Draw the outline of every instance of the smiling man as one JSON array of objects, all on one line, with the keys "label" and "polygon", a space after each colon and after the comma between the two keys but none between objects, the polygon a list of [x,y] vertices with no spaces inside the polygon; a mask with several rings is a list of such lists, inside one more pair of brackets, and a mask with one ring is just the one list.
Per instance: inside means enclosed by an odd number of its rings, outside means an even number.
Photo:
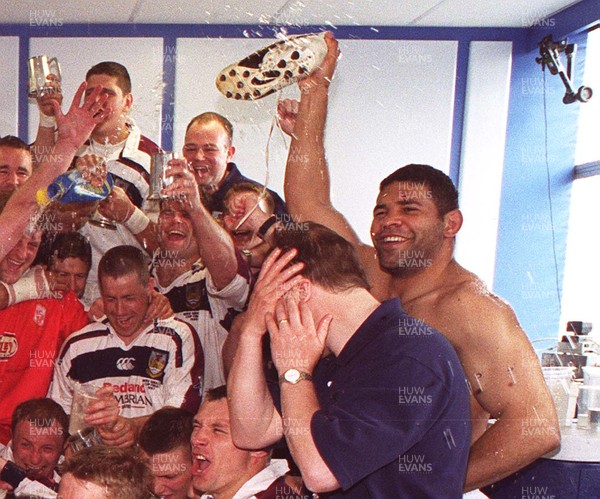
[{"label": "smiling man", "polygon": [[31,176],[32,172],[32,159],[30,150],[28,145],[19,138],[12,136],[5,136],[0,139],[0,193],[8,193],[13,192]]},{"label": "smiling man", "polygon": [[24,234],[14,247],[8,253],[5,258],[0,261],[0,280],[7,284],[15,284],[31,266],[37,254],[42,238],[42,231],[37,230],[30,234]]},{"label": "smiling man", "polygon": [[[52,377],[54,362],[61,345],[68,335],[84,326],[88,322],[83,307],[74,294],[69,292],[70,288],[68,283],[49,278],[41,266],[30,267],[38,251],[42,231],[37,231],[30,235],[24,235],[17,244],[0,263],[0,401],[0,443],[6,443],[10,437],[10,415],[18,404],[31,398],[45,396]],[[61,246],[59,240],[55,247]]]},{"label": "smiling man", "polygon": [[234,314],[244,307],[249,291],[249,271],[234,250],[233,244],[223,229],[201,204],[194,179],[189,172],[181,170],[181,174],[188,176],[187,181],[183,178],[176,181],[175,188],[184,182],[189,182],[188,194],[193,195],[189,203],[178,200],[163,200],[158,220],[158,230],[159,248],[155,253],[152,264],[152,273],[157,290],[168,298],[176,316],[191,323],[199,334],[200,351],[203,355],[205,369],[200,388],[202,392],[223,384],[224,374],[221,358],[221,350]]},{"label": "smiling man", "polygon": [[[50,487],[56,487],[60,479],[60,475],[55,471],[62,455],[64,444],[68,434],[68,417],[60,406],[52,400],[47,398],[30,399],[20,404],[12,414],[12,439],[6,447],[0,451],[0,458],[11,461],[26,473],[27,478],[39,481]],[[5,492],[0,489],[0,498],[4,497]]]},{"label": "smiling man", "polygon": [[[366,273],[372,292],[379,300],[398,296],[406,312],[441,332],[455,348],[472,389],[470,398],[472,434],[465,490],[475,489],[494,482],[516,471],[558,446],[560,441],[556,411],[544,381],[536,354],[510,306],[489,291],[480,279],[457,263],[453,255],[456,236],[462,226],[462,215],[458,207],[458,193],[451,180],[442,172],[426,165],[409,165],[399,169],[381,182],[371,227],[373,247],[362,243],[345,218],[332,206],[324,143],[329,90],[339,53],[336,40],[327,34],[328,53],[322,67],[309,77],[299,82],[302,94],[297,113],[287,102],[281,106],[281,123],[292,136],[285,177],[285,196],[291,214],[301,220],[313,220],[333,229],[355,246]],[[536,425],[535,435],[521,431],[525,425]],[[497,419],[493,427],[488,424],[489,418]]]},{"label": "smiling man", "polygon": [[111,385],[119,406],[120,414],[115,434],[100,433],[104,442],[113,445],[130,445],[149,415],[167,405],[186,408],[191,413],[199,406],[199,393],[195,387],[203,373],[202,356],[196,353],[195,333],[190,325],[174,318],[154,321],[146,318],[153,284],[149,276],[146,259],[142,251],[130,246],[119,246],[108,251],[101,260],[99,267],[100,284],[106,318],[91,324],[70,336],[65,343],[59,357],[49,395],[61,404],[66,412],[70,412],[75,383]]},{"label": "smiling man", "polygon": [[[170,160],[166,174],[174,177],[173,183],[166,188],[160,203],[160,211],[157,224],[152,224],[158,246],[153,252],[151,275],[154,279],[155,288],[168,299],[177,317],[191,323],[198,334],[201,347],[197,352],[204,355],[205,372],[198,389],[203,392],[224,383],[224,375],[221,357],[221,350],[234,315],[244,307],[249,293],[249,271],[240,254],[236,252],[231,238],[202,203],[199,189],[194,176],[183,159]],[[124,215],[135,211],[132,202],[117,188],[112,193],[104,213],[112,219],[122,219]]]},{"label": "smiling man", "polygon": [[78,298],[82,298],[91,266],[91,248],[87,239],[77,232],[68,232],[56,236],[50,247],[50,253],[47,267],[49,278],[55,289],[67,291],[72,290]]},{"label": "smiling man", "polygon": [[[193,170],[206,207],[213,215],[217,216],[224,212],[224,198],[229,188],[236,183],[245,182],[255,182],[244,176],[232,161],[235,153],[235,148],[232,144],[233,136],[233,127],[230,121],[220,114],[207,112],[194,117],[186,128],[183,150],[183,155]],[[279,195],[273,191],[268,190],[275,202],[275,210],[278,215],[288,213],[285,204]]]}]

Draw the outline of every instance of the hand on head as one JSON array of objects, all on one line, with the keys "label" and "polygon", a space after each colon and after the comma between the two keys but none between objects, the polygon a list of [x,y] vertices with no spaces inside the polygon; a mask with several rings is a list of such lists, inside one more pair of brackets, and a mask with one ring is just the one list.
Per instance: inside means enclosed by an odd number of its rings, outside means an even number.
[{"label": "hand on head", "polygon": [[276,305],[280,298],[296,284],[301,278],[298,274],[302,269],[304,264],[300,262],[290,266],[289,264],[297,254],[297,250],[293,249],[283,254],[281,249],[275,248],[264,262],[249,303],[242,327],[243,334],[262,337],[267,330],[265,316],[266,312],[274,313]]}]

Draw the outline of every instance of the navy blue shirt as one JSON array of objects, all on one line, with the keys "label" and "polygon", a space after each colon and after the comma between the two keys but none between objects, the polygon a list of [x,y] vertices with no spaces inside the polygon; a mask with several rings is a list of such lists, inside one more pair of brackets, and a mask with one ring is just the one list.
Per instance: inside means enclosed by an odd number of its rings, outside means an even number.
[{"label": "navy blue shirt", "polygon": [[321,360],[313,373],[314,383],[321,409],[312,417],[311,430],[317,449],[342,487],[322,497],[399,499],[404,498],[461,498],[470,444],[469,393],[464,372],[453,348],[443,335],[404,313],[397,298],[383,303],[361,326],[349,340],[337,358],[331,355]]}]

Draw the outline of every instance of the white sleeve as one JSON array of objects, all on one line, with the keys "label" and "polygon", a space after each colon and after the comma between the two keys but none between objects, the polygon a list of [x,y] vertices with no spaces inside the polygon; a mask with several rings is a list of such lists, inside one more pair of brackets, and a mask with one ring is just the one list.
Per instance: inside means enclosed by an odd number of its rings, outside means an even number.
[{"label": "white sleeve", "polygon": [[25,478],[20,483],[14,491],[14,495],[17,497],[33,497],[41,499],[55,499],[58,497],[56,492],[42,484],[42,483]]},{"label": "white sleeve", "polygon": [[194,365],[197,361],[193,336],[193,332],[187,322],[177,326],[176,330],[181,338],[182,342],[182,349],[183,361],[181,367],[175,367],[175,353],[174,348],[171,353],[171,357],[165,371],[165,376],[163,384],[164,402],[165,406],[181,407],[185,399],[187,393],[193,385],[192,373]]},{"label": "white sleeve", "polygon": [[[57,360],[54,370],[52,381],[48,391],[48,397],[59,403],[67,414],[71,414],[72,396],[74,388],[72,380],[67,375],[71,366],[71,352],[69,349],[61,360]],[[68,344],[62,348],[68,348]]]},{"label": "white sleeve", "polygon": [[203,395],[208,390],[225,384],[226,380],[224,374],[224,369],[222,359],[222,348],[228,333],[221,325],[216,325],[212,328],[201,328],[201,342],[204,355],[204,372]]},{"label": "white sleeve", "polygon": [[246,303],[249,291],[249,281],[239,274],[236,274],[232,281],[224,288],[218,291],[214,284],[211,276],[209,272],[206,273],[206,286],[209,297],[222,300],[226,307],[233,308],[237,310],[242,310]]}]

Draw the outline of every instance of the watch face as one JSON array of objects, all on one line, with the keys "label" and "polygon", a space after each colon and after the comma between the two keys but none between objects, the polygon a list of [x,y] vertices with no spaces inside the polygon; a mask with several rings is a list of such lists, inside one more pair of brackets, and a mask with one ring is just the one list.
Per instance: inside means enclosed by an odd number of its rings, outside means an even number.
[{"label": "watch face", "polygon": [[300,373],[298,370],[294,369],[290,369],[284,373],[285,380],[293,384],[297,383],[300,377]]}]

